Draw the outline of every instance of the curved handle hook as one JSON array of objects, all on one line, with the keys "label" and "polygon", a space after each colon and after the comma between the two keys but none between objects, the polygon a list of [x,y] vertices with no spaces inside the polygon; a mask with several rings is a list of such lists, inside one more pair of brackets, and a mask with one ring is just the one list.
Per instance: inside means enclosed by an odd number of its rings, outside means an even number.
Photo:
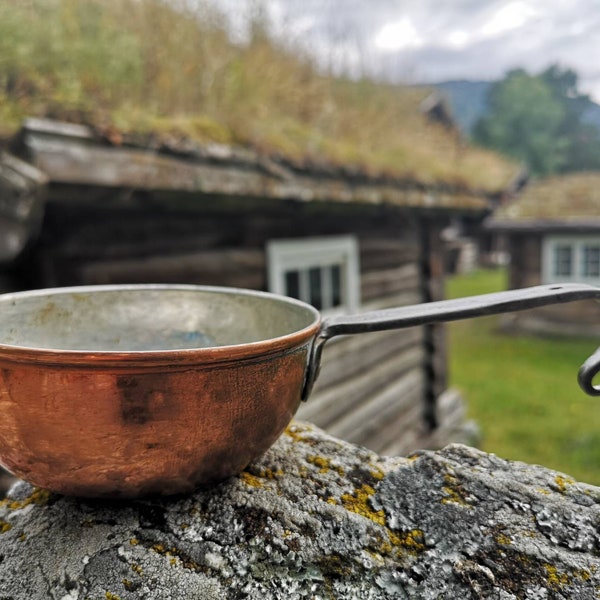
[{"label": "curved handle hook", "polygon": [[594,396],[600,396],[600,386],[596,386],[592,383],[594,378],[600,371],[600,348],[598,348],[595,353],[588,358],[580,368],[578,374],[578,382],[582,390],[589,395]]}]

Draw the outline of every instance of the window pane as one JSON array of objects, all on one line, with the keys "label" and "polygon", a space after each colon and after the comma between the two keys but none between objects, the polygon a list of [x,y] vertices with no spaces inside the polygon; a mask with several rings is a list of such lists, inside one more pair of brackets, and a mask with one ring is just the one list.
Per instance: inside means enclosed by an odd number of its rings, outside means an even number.
[{"label": "window pane", "polygon": [[270,290],[290,296],[314,305],[319,311],[338,310],[345,307],[349,310],[356,310],[360,295],[359,259],[357,242],[350,236],[333,236],[325,238],[310,238],[295,240],[280,240],[270,241],[267,246],[268,278]]},{"label": "window pane", "polygon": [[583,246],[583,260],[582,273],[584,277],[596,278],[600,276],[600,246]]},{"label": "window pane", "polygon": [[313,306],[319,310],[323,309],[322,289],[321,282],[321,269],[317,267],[309,269],[310,297],[310,302]]},{"label": "window pane", "polygon": [[299,272],[294,270],[295,271],[285,271],[285,293],[289,296],[300,300],[300,281]]},{"label": "window pane", "polygon": [[572,264],[573,250],[571,245],[557,245],[554,249],[554,276],[572,276]]},{"label": "window pane", "polygon": [[341,273],[341,265],[335,265],[331,267],[330,266],[331,272],[332,298],[332,306],[337,307],[342,305],[342,296]]}]

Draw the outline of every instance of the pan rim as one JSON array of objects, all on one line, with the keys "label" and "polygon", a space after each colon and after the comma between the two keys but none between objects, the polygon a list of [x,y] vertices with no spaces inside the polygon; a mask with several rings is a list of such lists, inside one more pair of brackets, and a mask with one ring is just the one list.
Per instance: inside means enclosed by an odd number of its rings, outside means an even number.
[{"label": "pan rim", "polygon": [[161,291],[188,291],[253,297],[266,299],[305,310],[312,319],[308,325],[290,333],[257,341],[208,347],[143,350],[73,350],[4,343],[0,341],[0,361],[23,362],[34,362],[40,366],[77,365],[100,368],[111,365],[126,368],[133,366],[179,366],[237,362],[254,359],[302,346],[315,337],[321,327],[322,319],[320,312],[309,304],[293,298],[269,292],[234,287],[185,284],[142,283],[138,284],[111,284],[55,287],[4,293],[0,295],[0,302],[16,302],[21,298],[25,298],[94,292]]}]

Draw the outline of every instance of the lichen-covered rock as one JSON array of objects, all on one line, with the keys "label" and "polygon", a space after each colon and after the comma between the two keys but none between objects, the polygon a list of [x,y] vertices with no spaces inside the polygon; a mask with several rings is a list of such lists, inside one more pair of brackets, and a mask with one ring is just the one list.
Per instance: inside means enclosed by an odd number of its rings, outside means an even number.
[{"label": "lichen-covered rock", "polygon": [[385,458],[330,437],[311,426],[296,423],[291,426],[273,448],[237,478],[187,497],[111,503],[56,496],[21,483],[14,487],[0,509],[0,598],[16,600],[253,599],[432,599],[477,598],[518,599],[573,598],[582,600],[600,597],[600,490],[544,468],[509,462],[463,446],[451,446],[440,452],[423,452],[408,458]]}]

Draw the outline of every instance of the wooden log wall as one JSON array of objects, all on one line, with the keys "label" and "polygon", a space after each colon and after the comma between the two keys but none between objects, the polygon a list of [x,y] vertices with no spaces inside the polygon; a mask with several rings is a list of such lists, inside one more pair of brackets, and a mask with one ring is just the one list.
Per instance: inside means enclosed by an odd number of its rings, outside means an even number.
[{"label": "wooden log wall", "polygon": [[[165,204],[163,199],[143,197],[130,205],[115,206],[113,202],[49,202],[43,234],[28,268],[39,286],[121,283],[183,283],[230,286],[263,290],[267,289],[266,243],[272,239],[355,234],[359,240],[362,310],[369,310],[418,303],[425,299],[437,299],[442,295],[443,263],[439,241],[439,223],[431,230],[409,213],[377,206],[367,208],[313,203],[281,202],[247,207],[248,201],[241,198],[234,210],[217,199],[198,200],[194,207]],[[426,417],[432,397],[445,387],[445,348],[439,328],[418,327],[399,331],[365,334],[332,340],[325,348],[322,372],[310,400],[301,407],[297,417],[310,420],[335,435],[378,451],[409,452],[430,433]],[[424,256],[423,234],[427,236],[426,252]]]},{"label": "wooden log wall", "polygon": [[[502,317],[502,324],[504,329],[517,332],[524,331],[542,335],[554,335],[596,337],[600,336],[600,304],[593,301],[582,301],[548,306],[542,308],[515,313]],[[541,233],[511,234],[508,240],[511,263],[509,269],[509,288],[519,288],[543,284],[542,277],[542,250],[543,238]]]}]

